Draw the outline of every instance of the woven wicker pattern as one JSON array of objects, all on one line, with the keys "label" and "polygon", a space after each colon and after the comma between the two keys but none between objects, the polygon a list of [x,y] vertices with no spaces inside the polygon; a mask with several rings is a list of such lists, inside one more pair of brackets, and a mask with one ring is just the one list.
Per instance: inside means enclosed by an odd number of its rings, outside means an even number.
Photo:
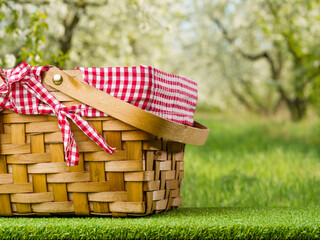
[{"label": "woven wicker pattern", "polygon": [[[37,214],[41,215],[60,214],[125,216],[129,215],[142,216],[175,208],[181,205],[180,189],[182,180],[184,175],[183,166],[184,144],[164,140],[142,131],[111,117],[85,118],[107,141],[112,146],[118,148],[112,156],[103,151],[73,124],[71,124],[72,130],[80,152],[80,162],[78,166],[68,167],[64,160],[62,138],[56,117],[40,115],[36,116],[20,115],[8,110],[3,110],[0,115],[0,215],[28,215]],[[67,105],[78,104],[74,100],[59,92],[53,92],[56,97]]]}]

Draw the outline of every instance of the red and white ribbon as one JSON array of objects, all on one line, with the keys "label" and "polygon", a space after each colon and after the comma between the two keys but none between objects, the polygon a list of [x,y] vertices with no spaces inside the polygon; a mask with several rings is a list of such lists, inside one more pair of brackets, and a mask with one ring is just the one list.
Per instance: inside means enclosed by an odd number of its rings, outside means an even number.
[{"label": "red and white ribbon", "polygon": [[[36,74],[31,70],[31,66],[24,62],[12,71],[10,75],[5,75],[1,69],[0,72],[0,77],[3,81],[3,83],[0,87],[0,112],[4,106],[9,100],[11,109],[20,114],[44,114],[57,116],[60,129],[61,129],[65,155],[65,159],[67,162],[68,166],[77,165],[79,160],[79,152],[70,127],[70,123],[68,122],[67,118],[71,119],[83,132],[99,146],[106,151],[111,154],[114,152],[115,148],[110,147],[99,133],[86,121],[78,115],[73,113],[78,109],[74,106],[68,107],[60,103],[40,82],[41,78],[40,75]],[[9,95],[13,86],[16,88],[22,87],[28,90],[29,94]],[[23,101],[33,101],[32,97],[35,97],[45,104],[29,104],[27,108],[17,104]]]}]

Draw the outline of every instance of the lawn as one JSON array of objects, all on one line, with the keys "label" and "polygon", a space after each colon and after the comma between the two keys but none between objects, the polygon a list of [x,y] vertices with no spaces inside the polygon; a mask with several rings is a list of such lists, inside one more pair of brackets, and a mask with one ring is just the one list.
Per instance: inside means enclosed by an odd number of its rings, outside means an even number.
[{"label": "lawn", "polygon": [[319,239],[320,235],[320,207],[310,207],[308,208],[200,208],[192,209],[184,208],[144,218],[92,218],[0,218],[0,239]]},{"label": "lawn", "polygon": [[211,132],[205,146],[187,146],[185,158],[185,178],[182,183],[183,207],[291,207],[320,205],[320,121],[316,119],[295,123],[283,120],[274,120],[258,117],[196,113],[196,119],[210,128]]},{"label": "lawn", "polygon": [[203,113],[196,113],[197,120],[212,129],[205,146],[187,146],[185,157],[185,178],[182,183],[183,208],[176,210],[143,218],[101,218],[97,217],[87,218],[25,218],[21,217],[13,218],[0,218],[0,239],[145,239],[175,239],[179,238],[196,239],[202,238],[235,239],[320,239],[320,121],[316,119],[295,123],[284,121],[245,116],[234,116]]}]

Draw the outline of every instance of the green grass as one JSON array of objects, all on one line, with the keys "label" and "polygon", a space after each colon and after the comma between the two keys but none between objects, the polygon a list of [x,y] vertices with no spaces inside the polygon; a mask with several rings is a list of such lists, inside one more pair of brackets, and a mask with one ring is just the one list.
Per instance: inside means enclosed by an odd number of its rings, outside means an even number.
[{"label": "green grass", "polygon": [[320,205],[320,120],[305,121],[297,123],[259,118],[196,113],[197,120],[210,128],[211,132],[205,146],[187,146],[185,157],[185,178],[182,183],[183,206],[188,207],[288,207]]},{"label": "green grass", "polygon": [[143,218],[125,218],[121,219],[103,218],[0,218],[0,239],[115,239],[196,239],[202,238],[213,239],[258,239],[315,239],[320,238],[320,207],[314,207],[310,208],[272,208],[268,209],[264,208],[259,209],[255,208],[203,208],[193,209],[183,208],[165,213]]},{"label": "green grass", "polygon": [[159,239],[175,239],[179,238],[192,239],[206,238],[213,239],[320,239],[320,120],[304,121],[299,123],[250,117],[244,117],[197,113],[197,120],[210,128],[211,133],[205,146],[187,146],[185,157],[185,178],[182,183],[183,207],[211,207],[209,208],[184,208],[144,218],[59,218],[0,218],[0,239]]}]

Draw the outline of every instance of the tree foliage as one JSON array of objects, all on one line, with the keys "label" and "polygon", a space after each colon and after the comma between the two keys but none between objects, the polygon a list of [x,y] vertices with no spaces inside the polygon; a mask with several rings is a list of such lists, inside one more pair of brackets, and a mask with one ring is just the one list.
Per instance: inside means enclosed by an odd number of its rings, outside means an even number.
[{"label": "tree foliage", "polygon": [[48,56],[44,56],[47,51],[46,46],[48,43],[45,35],[49,27],[47,20],[47,16],[42,6],[47,4],[47,2],[43,2],[13,1],[2,0],[0,3],[0,33],[1,67],[12,67],[23,61],[27,61],[31,64],[36,65],[41,65],[54,63],[63,64],[67,56],[62,54],[57,54],[51,53]]},{"label": "tree foliage", "polygon": [[181,1],[165,0],[161,1],[127,0],[123,1],[111,0],[40,0],[36,1],[20,0],[0,0],[0,68],[11,68],[23,60],[35,65],[51,64],[65,69],[80,66],[93,66],[100,67],[111,66],[152,65],[169,72],[185,75],[199,81],[199,101],[221,109],[232,107],[236,108],[240,105],[251,111],[261,114],[272,114],[283,108],[288,109],[293,120],[302,119],[306,114],[309,106],[313,105],[319,107],[320,79],[320,50],[317,45],[320,34],[320,2],[315,0],[221,0]]},{"label": "tree foliage", "polygon": [[[220,61],[223,76],[228,79],[231,93],[248,109],[269,114],[276,111],[283,104],[290,112],[292,120],[300,120],[306,115],[307,109],[316,92],[320,74],[319,60],[320,50],[317,46],[320,33],[320,2],[316,1],[284,0],[257,0],[253,1],[243,0],[216,1],[208,1],[194,2],[199,8],[204,24],[211,25],[209,37],[217,39],[223,43],[218,43],[211,40],[212,45],[219,44],[223,50],[213,56],[224,60]],[[201,41],[206,37],[202,32]],[[220,34],[221,38],[215,37]]]},{"label": "tree foliage", "polygon": [[[0,39],[1,43],[0,54],[2,61],[2,67],[11,67],[24,59],[33,64],[51,64],[66,68],[75,67],[80,65],[87,66],[99,66],[143,64],[152,64],[163,59],[170,46],[170,23],[176,15],[173,10],[169,16],[164,6],[170,6],[169,1],[151,1],[146,5],[143,0],[138,1],[128,0],[124,1],[108,0],[100,1],[84,0],[19,1],[1,0],[0,5],[1,16],[0,23]],[[7,64],[5,58],[16,59]]]}]

